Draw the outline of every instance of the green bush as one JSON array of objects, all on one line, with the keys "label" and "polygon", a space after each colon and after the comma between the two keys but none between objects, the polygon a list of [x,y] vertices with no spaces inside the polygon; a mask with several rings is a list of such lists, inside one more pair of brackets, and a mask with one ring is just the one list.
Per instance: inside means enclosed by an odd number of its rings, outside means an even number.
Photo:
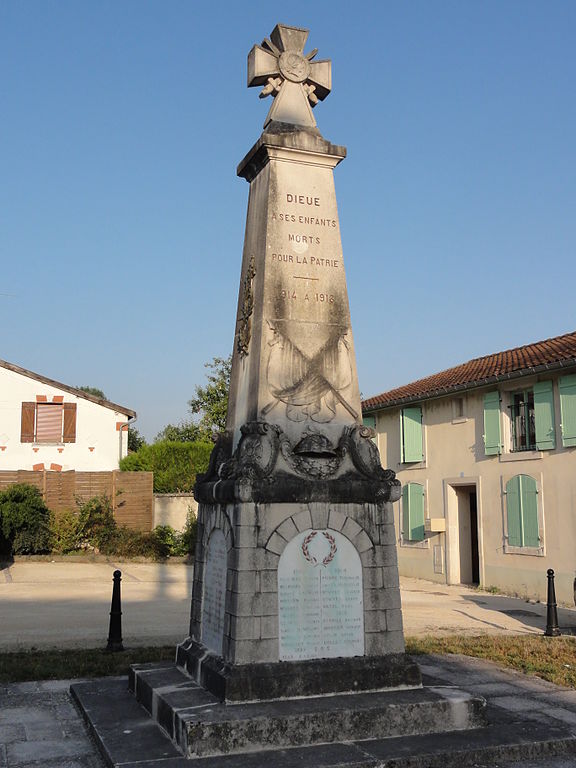
[{"label": "green bush", "polygon": [[164,493],[189,492],[193,489],[197,473],[206,472],[213,444],[206,442],[184,442],[162,441],[149,445],[145,445],[136,452],[128,455],[120,463],[120,470],[125,471],[152,471],[154,475],[154,493]]},{"label": "green bush", "polygon": [[94,497],[86,501],[78,500],[78,510],[65,510],[58,512],[50,512],[43,501],[40,491],[34,486],[24,484],[11,486],[0,494],[0,554],[35,554],[53,552],[60,554],[67,554],[83,549],[95,549],[103,554],[118,557],[147,557],[161,560],[173,556],[187,556],[194,552],[196,536],[196,518],[190,510],[185,528],[180,534],[169,525],[157,526],[152,532],[142,532],[118,525],[114,517],[112,503],[109,497],[105,495]]},{"label": "green bush", "polygon": [[178,533],[169,525],[163,525],[155,527],[151,533],[152,539],[155,545],[158,557],[166,558],[177,553],[180,538]]},{"label": "green bush", "polygon": [[175,548],[174,554],[183,557],[194,555],[197,535],[197,518],[190,508],[189,510],[185,527],[178,538],[177,546]]},{"label": "green bush", "polygon": [[43,499],[40,491],[34,486],[27,484],[15,484],[0,493],[0,527],[2,535],[1,545],[6,554],[36,554],[49,552],[51,548],[50,519],[50,513]]},{"label": "green bush", "polygon": [[67,554],[79,550],[82,544],[79,533],[78,518],[78,512],[73,510],[64,510],[57,512],[51,512],[50,517],[50,526],[52,551],[59,554]]},{"label": "green bush", "polygon": [[117,524],[113,514],[112,502],[108,496],[102,495],[91,498],[85,502],[79,501],[78,522],[78,531],[79,543],[84,546],[88,545],[98,549],[107,555],[117,533]]}]

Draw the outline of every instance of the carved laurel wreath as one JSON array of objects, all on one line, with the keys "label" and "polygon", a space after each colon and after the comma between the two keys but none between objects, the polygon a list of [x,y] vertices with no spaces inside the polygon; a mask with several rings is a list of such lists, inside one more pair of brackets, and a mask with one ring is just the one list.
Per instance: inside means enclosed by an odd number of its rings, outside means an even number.
[{"label": "carved laurel wreath", "polygon": [[[314,566],[318,565],[318,560],[310,552],[308,546],[317,534],[319,531],[311,531],[305,538],[302,543],[301,549],[305,559],[312,563]],[[327,566],[334,558],[337,551],[337,547],[335,539],[331,534],[326,531],[321,532],[330,545],[330,551],[322,561],[322,566]]]},{"label": "carved laurel wreath", "polygon": [[247,356],[251,335],[251,318],[254,307],[253,280],[256,274],[254,257],[252,254],[244,281],[243,302],[240,312],[238,333],[237,340],[237,348],[240,355]]}]

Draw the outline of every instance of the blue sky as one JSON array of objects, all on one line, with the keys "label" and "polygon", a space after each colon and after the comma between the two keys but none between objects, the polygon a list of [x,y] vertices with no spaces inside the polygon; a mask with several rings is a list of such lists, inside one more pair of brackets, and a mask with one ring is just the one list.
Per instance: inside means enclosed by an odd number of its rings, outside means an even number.
[{"label": "blue sky", "polygon": [[576,258],[576,51],[576,4],[571,0],[404,0],[371,2],[205,3],[188,0],[5,0],[0,5],[0,312],[1,358],[72,385],[97,385],[110,399],[137,410],[139,430],[150,439],[167,423],[183,420],[195,386],[204,382],[204,362],[231,352],[249,185],[235,175],[236,166],[257,139],[270,103],[246,86],[246,54],[280,22],[311,29],[307,47],[332,60],[333,93],[314,111],[324,137],[348,148],[348,158],[334,171],[361,388],[366,397],[476,357],[574,330]]}]

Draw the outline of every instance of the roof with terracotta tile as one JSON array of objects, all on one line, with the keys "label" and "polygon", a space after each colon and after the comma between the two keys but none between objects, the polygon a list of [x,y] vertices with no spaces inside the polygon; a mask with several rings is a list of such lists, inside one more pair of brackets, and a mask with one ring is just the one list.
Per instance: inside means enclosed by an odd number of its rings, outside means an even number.
[{"label": "roof with terracotta tile", "polygon": [[70,386],[36,373],[29,370],[0,359],[0,367],[13,372],[65,391],[77,397],[87,400],[104,407],[126,415],[130,418],[136,417],[136,412],[123,406],[107,400],[99,398],[75,387]]},{"label": "roof with terracotta tile", "polygon": [[564,335],[475,359],[400,387],[366,399],[362,403],[363,412],[366,412],[442,396],[452,393],[495,383],[499,381],[517,378],[549,370],[558,370],[576,364],[576,331]]}]

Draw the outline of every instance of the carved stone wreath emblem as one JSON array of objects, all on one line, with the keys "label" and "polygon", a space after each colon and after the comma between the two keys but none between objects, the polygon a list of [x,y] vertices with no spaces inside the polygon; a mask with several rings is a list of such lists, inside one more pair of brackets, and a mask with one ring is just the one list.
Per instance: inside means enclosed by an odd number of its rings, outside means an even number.
[{"label": "carved stone wreath emblem", "polygon": [[[311,531],[305,538],[302,543],[301,549],[306,560],[315,566],[319,564],[318,559],[310,553],[309,548],[310,544],[318,534],[318,531]],[[328,531],[323,531],[322,534],[330,545],[330,549],[327,555],[323,559],[321,564],[325,567],[333,560],[337,551],[337,547],[335,539]]]}]

